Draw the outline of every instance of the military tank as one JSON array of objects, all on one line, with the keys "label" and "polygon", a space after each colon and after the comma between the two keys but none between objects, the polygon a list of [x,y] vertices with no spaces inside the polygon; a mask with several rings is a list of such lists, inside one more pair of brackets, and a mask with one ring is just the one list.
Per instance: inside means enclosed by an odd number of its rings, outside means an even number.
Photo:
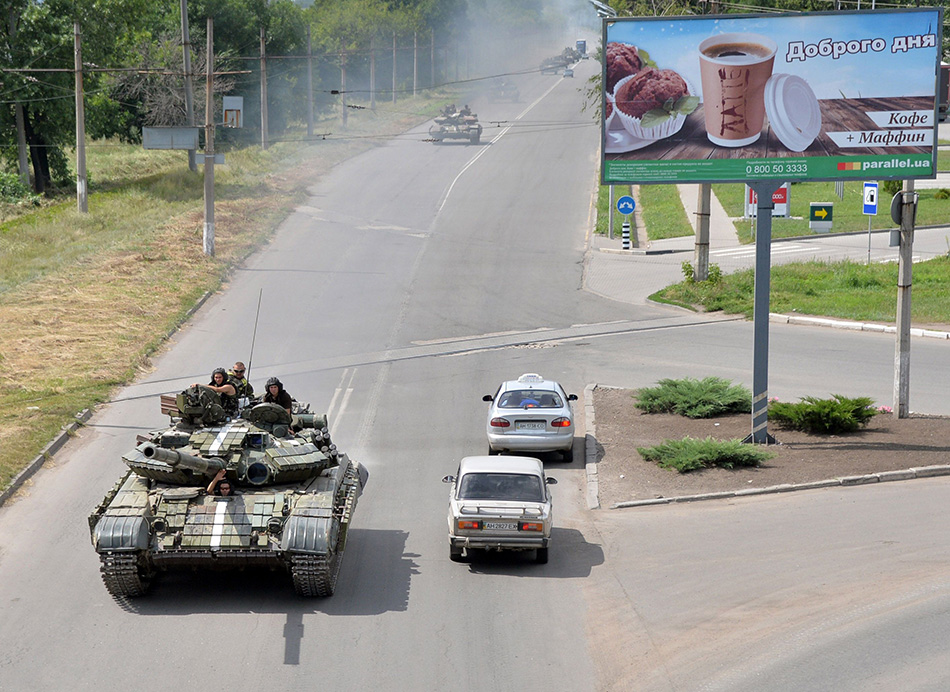
[{"label": "military tank", "polygon": [[[294,415],[275,403],[257,403],[245,408],[238,418],[229,418],[222,409],[219,395],[206,387],[194,386],[175,396],[162,396],[162,410],[172,418],[170,427],[139,437],[139,446],[121,457],[129,468],[88,518],[92,542],[101,559],[101,573],[106,589],[115,597],[144,596],[157,572],[183,568],[239,569],[250,565],[288,570],[298,595],[310,597],[334,594],[350,522],[368,474],[363,467],[339,451],[330,439],[326,416],[309,413],[309,406],[294,403]],[[231,486],[230,495],[218,494],[220,486]]]},{"label": "military tank", "polygon": [[434,123],[429,130],[430,138],[438,144],[447,139],[465,139],[474,144],[479,144],[482,128],[477,116],[464,109],[460,111],[444,110],[441,115],[434,119]]}]

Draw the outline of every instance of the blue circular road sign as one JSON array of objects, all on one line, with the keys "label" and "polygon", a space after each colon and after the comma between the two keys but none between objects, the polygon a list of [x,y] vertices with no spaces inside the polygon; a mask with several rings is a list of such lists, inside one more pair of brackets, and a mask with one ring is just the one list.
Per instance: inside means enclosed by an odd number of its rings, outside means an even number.
[{"label": "blue circular road sign", "polygon": [[636,205],[635,201],[630,195],[623,195],[617,201],[616,206],[619,213],[626,215],[633,214]]}]

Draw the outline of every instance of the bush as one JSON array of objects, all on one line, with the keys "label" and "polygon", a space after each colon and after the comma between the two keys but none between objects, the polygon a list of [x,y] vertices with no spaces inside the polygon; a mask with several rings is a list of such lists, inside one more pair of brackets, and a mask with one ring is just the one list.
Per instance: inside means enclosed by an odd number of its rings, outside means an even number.
[{"label": "bush", "polygon": [[17,174],[0,172],[0,202],[9,204],[26,203],[32,204],[37,202],[38,198],[27,185],[24,185]]},{"label": "bush", "polygon": [[730,469],[738,466],[753,467],[775,455],[756,446],[745,444],[739,440],[716,440],[710,437],[703,440],[687,437],[680,440],[666,440],[662,445],[646,448],[637,448],[644,460],[657,462],[660,467],[674,469],[682,473],[704,468],[715,467]]},{"label": "bush", "polygon": [[866,425],[880,411],[874,407],[874,401],[867,397],[849,398],[833,394],[831,399],[818,399],[814,397],[804,397],[797,403],[773,402],[769,405],[768,418],[782,427],[817,434],[835,434],[853,432]]},{"label": "bush", "polygon": [[691,418],[709,418],[729,413],[740,413],[751,412],[751,392],[742,385],[733,385],[730,381],[715,377],[708,377],[701,380],[687,378],[679,380],[668,379],[660,380],[655,387],[638,389],[636,407],[648,413],[674,413]]}]

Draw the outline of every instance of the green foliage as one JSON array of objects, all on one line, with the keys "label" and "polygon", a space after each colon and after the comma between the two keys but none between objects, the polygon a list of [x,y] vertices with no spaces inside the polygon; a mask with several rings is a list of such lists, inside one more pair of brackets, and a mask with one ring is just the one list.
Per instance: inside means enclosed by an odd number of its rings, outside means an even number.
[{"label": "green foliage", "polygon": [[943,200],[950,199],[950,189],[944,188],[939,188],[934,194],[935,199]]},{"label": "green foliage", "polygon": [[817,434],[835,434],[853,432],[867,425],[879,411],[873,407],[874,401],[867,397],[849,398],[836,394],[830,399],[820,399],[813,397],[803,397],[798,403],[772,402],[769,406],[768,417],[782,427]]},{"label": "green foliage", "polygon": [[692,263],[685,259],[681,264],[681,271],[684,277],[684,281],[688,284],[692,284],[695,280],[694,278],[695,274],[694,269]]},{"label": "green foliage", "polygon": [[898,180],[886,180],[881,183],[881,191],[889,198],[902,190],[902,182]]},{"label": "green foliage", "polygon": [[638,448],[638,452],[645,460],[657,462],[660,467],[674,469],[683,473],[705,468],[716,467],[730,469],[737,467],[754,467],[776,455],[756,446],[745,444],[738,440],[716,440],[710,437],[702,439],[686,437],[680,440],[667,440],[663,443],[654,447]]},{"label": "green foliage", "polygon": [[37,203],[39,198],[33,193],[28,186],[24,185],[17,174],[0,172],[0,202],[7,204],[22,204],[24,203],[33,204]]},{"label": "green foliage", "polygon": [[671,379],[660,380],[655,387],[641,388],[637,393],[638,400],[634,406],[648,413],[674,413],[691,418],[709,418],[724,414],[751,411],[751,392],[745,387],[717,377],[708,377],[701,380],[686,378],[677,380]]}]

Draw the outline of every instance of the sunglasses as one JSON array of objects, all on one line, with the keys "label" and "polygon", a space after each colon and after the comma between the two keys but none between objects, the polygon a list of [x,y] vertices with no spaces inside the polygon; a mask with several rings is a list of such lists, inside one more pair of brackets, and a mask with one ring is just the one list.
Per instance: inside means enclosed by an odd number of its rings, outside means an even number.
[{"label": "sunglasses", "polygon": [[240,370],[235,370],[233,371],[234,373],[239,375],[244,373],[246,371],[242,369]]}]

